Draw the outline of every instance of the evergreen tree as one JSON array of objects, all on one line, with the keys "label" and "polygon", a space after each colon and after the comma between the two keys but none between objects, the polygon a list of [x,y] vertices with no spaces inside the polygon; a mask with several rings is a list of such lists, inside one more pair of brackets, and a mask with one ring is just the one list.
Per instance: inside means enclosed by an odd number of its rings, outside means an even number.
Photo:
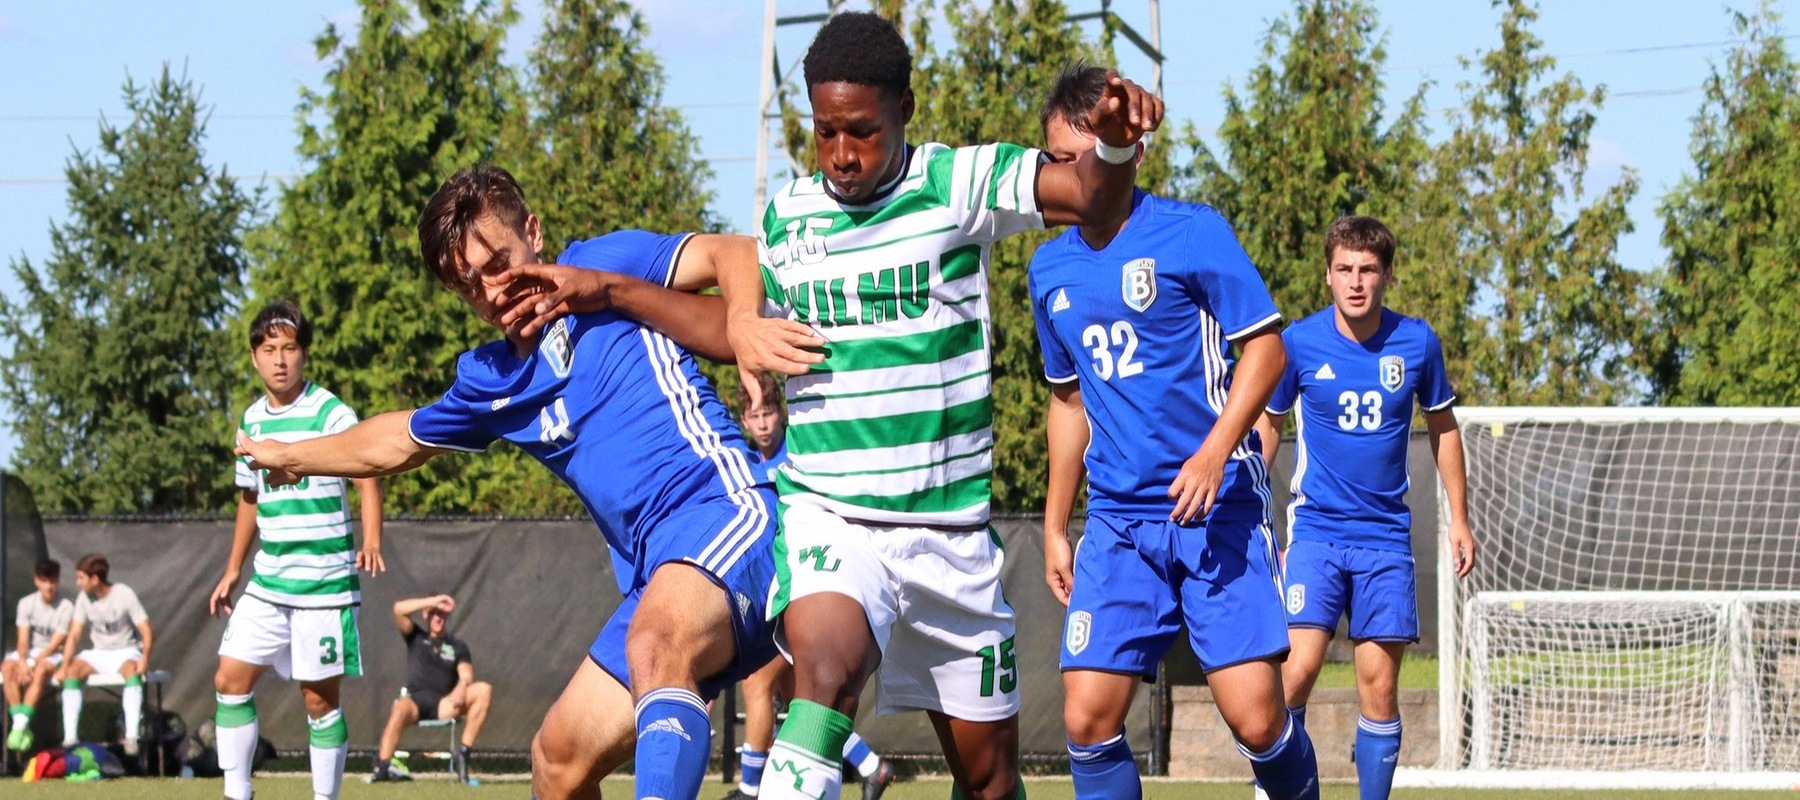
[{"label": "evergreen tree", "polygon": [[241,297],[245,260],[240,240],[258,205],[225,170],[205,163],[205,120],[196,86],[165,68],[148,87],[126,81],[123,94],[129,120],[119,127],[101,119],[97,151],[75,153],[67,163],[69,221],[51,227],[52,253],[41,267],[22,257],[10,264],[21,288],[18,301],[0,298],[0,334],[11,343],[11,355],[0,359],[0,385],[16,415],[8,422],[19,441],[13,462],[45,511],[65,513],[162,513],[222,511],[231,498],[231,392],[246,365],[245,346],[232,332],[231,318]]},{"label": "evergreen tree", "polygon": [[1470,341],[1473,383],[1458,390],[1464,400],[1485,404],[1602,404],[1618,402],[1642,385],[1647,313],[1642,275],[1623,269],[1616,257],[1618,238],[1633,229],[1625,207],[1639,186],[1632,171],[1591,199],[1584,194],[1591,131],[1604,96],[1604,89],[1587,89],[1571,76],[1552,77],[1555,64],[1530,28],[1538,13],[1526,0],[1496,0],[1503,10],[1500,46],[1465,64],[1480,64],[1480,84],[1463,84],[1463,111],[1457,115],[1441,167],[1457,178],[1465,194],[1460,253],[1450,267],[1471,271],[1475,280],[1474,313],[1479,329]]},{"label": "evergreen tree", "polygon": [[[519,90],[514,74],[501,62],[502,41],[516,15],[507,0],[361,0],[361,19],[353,40],[330,25],[315,41],[318,56],[331,63],[321,92],[303,88],[297,118],[306,173],[283,191],[275,217],[256,239],[259,264],[251,282],[258,301],[293,298],[315,323],[316,335],[308,377],[338,394],[363,416],[427,404],[451,384],[457,354],[496,335],[455,296],[437,284],[420,261],[415,224],[430,195],[455,170],[493,159],[509,116],[518,114]],[[390,508],[399,513],[565,511],[567,496],[521,490],[539,470],[513,448],[501,446],[484,458],[440,458],[419,470],[385,481]]]},{"label": "evergreen tree", "polygon": [[1271,22],[1258,62],[1242,89],[1226,87],[1226,114],[1218,132],[1220,151],[1215,154],[1191,129],[1181,138],[1196,156],[1181,172],[1182,194],[1217,208],[1234,227],[1251,260],[1260,268],[1283,315],[1293,321],[1331,304],[1325,280],[1324,238],[1330,222],[1343,215],[1370,215],[1385,221],[1400,242],[1394,269],[1401,286],[1388,297],[1392,308],[1428,320],[1444,339],[1453,385],[1468,377],[1463,351],[1472,279],[1455,264],[1459,186],[1436,170],[1437,150],[1428,142],[1421,85],[1390,120],[1383,98],[1386,53],[1375,8],[1359,0],[1300,0],[1288,15]]},{"label": "evergreen tree", "polygon": [[1663,242],[1670,250],[1669,270],[1656,301],[1667,328],[1656,378],[1657,394],[1678,404],[1783,406],[1800,404],[1800,352],[1793,343],[1800,328],[1800,136],[1800,65],[1788,52],[1772,11],[1765,4],[1756,15],[1734,14],[1735,25],[1743,40],[1705,82],[1706,101],[1695,119],[1691,148],[1695,169],[1662,201]]}]

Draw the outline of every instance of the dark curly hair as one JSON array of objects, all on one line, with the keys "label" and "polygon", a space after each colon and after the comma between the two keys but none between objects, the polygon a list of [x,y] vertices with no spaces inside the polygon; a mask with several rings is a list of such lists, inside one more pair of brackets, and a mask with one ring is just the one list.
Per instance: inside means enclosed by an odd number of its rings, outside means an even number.
[{"label": "dark curly hair", "polygon": [[804,80],[809,91],[819,83],[843,82],[876,87],[895,96],[903,95],[910,87],[912,60],[908,47],[894,25],[877,14],[866,12],[850,12],[835,15],[821,27],[808,49],[803,61]]}]

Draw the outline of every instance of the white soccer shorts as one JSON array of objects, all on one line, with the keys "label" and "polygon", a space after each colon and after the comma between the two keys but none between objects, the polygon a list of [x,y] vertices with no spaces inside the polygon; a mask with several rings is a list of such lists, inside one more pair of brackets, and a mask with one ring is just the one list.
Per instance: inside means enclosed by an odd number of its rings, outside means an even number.
[{"label": "white soccer shorts", "polygon": [[125,663],[142,658],[142,651],[136,647],[111,649],[92,649],[80,651],[75,658],[92,666],[97,675],[119,675]]},{"label": "white soccer shorts", "polygon": [[219,648],[219,655],[252,664],[273,667],[282,677],[305,682],[360,675],[360,639],[355,606],[341,608],[305,609],[276,606],[251,595],[244,595],[233,610]]},{"label": "white soccer shorts", "polygon": [[[53,666],[59,667],[62,662],[62,654],[60,650],[52,653],[44,659],[40,659],[39,663],[47,662]],[[20,661],[17,651],[8,651],[5,656],[1,661],[8,662]]]},{"label": "white soccer shorts", "polygon": [[927,528],[872,526],[848,521],[828,511],[808,506],[788,506],[783,515],[777,592],[789,602],[815,593],[839,593],[860,603],[883,655],[877,678],[879,689],[878,714],[915,710],[937,711],[967,721],[998,721],[1019,711],[1018,672],[1014,651],[1015,616],[1000,587],[1005,554],[990,529],[956,533]]}]

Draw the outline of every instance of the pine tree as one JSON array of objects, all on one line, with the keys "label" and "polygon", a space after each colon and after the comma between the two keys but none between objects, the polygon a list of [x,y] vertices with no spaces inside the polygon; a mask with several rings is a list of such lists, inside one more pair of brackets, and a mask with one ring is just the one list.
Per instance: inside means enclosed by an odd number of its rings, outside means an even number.
[{"label": "pine tree", "polygon": [[1574,404],[1619,402],[1642,385],[1647,313],[1642,275],[1623,269],[1616,257],[1618,238],[1633,229],[1626,207],[1639,185],[1632,171],[1590,199],[1584,192],[1591,131],[1604,98],[1604,89],[1587,89],[1571,76],[1553,77],[1555,63],[1529,28],[1538,13],[1526,0],[1496,0],[1503,10],[1500,46],[1466,63],[1480,65],[1480,84],[1463,84],[1464,110],[1457,115],[1441,167],[1457,178],[1465,193],[1461,252],[1450,267],[1472,271],[1475,281],[1474,312],[1479,329],[1469,343],[1474,385],[1458,388],[1464,400],[1486,404]]},{"label": "pine tree", "polygon": [[67,513],[162,513],[222,511],[231,498],[231,394],[246,365],[245,346],[233,334],[231,320],[241,296],[245,262],[241,239],[258,205],[227,172],[205,163],[205,116],[196,86],[165,68],[148,87],[127,81],[123,90],[128,120],[119,126],[102,119],[97,150],[73,154],[67,165],[69,220],[51,227],[52,253],[41,267],[22,257],[10,264],[21,288],[18,301],[0,298],[0,333],[11,343],[11,354],[0,359],[0,385],[16,415],[9,423],[19,441],[14,463],[45,511]]},{"label": "pine tree", "polygon": [[[315,41],[318,57],[331,62],[322,91],[303,89],[297,117],[306,173],[283,191],[275,217],[256,239],[258,262],[251,284],[259,302],[285,297],[295,300],[316,325],[308,377],[334,392],[364,416],[431,403],[450,386],[457,354],[496,335],[426,272],[420,258],[415,224],[430,195],[455,170],[493,159],[509,116],[520,113],[516,76],[501,62],[502,41],[516,16],[509,2],[438,0],[361,0],[361,19],[353,40],[330,25]],[[440,458],[421,469],[385,482],[390,508],[398,512],[520,512],[567,505],[566,496],[521,492],[520,485],[537,471],[519,451],[503,446],[484,458]]]},{"label": "pine tree", "polygon": [[1788,53],[1774,14],[1766,4],[1755,15],[1733,14],[1738,33],[1744,39],[1705,83],[1706,99],[1694,122],[1691,150],[1695,169],[1662,201],[1663,242],[1670,250],[1669,272],[1658,294],[1657,304],[1667,327],[1656,380],[1658,396],[1677,404],[1782,406],[1800,404],[1800,352],[1794,345],[1794,333],[1800,330],[1800,137],[1800,64]]}]

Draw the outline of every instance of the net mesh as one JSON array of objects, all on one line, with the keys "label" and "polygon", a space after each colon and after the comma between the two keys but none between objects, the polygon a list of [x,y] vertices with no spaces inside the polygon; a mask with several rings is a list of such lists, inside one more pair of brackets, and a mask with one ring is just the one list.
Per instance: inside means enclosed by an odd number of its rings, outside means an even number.
[{"label": "net mesh", "polygon": [[1453,712],[1445,754],[1449,766],[1502,769],[1730,771],[1800,771],[1800,600],[1800,496],[1800,412],[1746,412],[1738,422],[1725,415],[1644,410],[1641,419],[1624,418],[1616,409],[1585,419],[1577,412],[1468,411],[1460,412],[1469,478],[1468,513],[1482,550],[1474,573],[1450,587],[1441,641],[1458,649],[1444,699]]}]

